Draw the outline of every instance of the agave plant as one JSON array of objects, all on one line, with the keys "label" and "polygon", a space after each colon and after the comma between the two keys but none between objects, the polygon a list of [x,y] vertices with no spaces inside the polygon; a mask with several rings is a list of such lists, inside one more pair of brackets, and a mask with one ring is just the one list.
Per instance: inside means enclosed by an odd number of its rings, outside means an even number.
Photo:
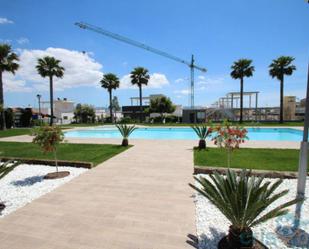
[{"label": "agave plant", "polygon": [[[238,177],[235,171],[227,170],[225,176],[218,174],[217,172],[209,175],[209,179],[202,177],[195,177],[195,179],[201,186],[201,188],[191,184],[188,184],[205,197],[220,210],[223,215],[229,220],[231,224],[228,235],[219,242],[218,248],[253,248],[255,242],[251,228],[273,218],[289,213],[287,207],[288,207],[302,201],[302,199],[296,199],[286,202],[278,207],[265,211],[271,204],[288,193],[288,190],[276,191],[282,182],[282,179],[275,181],[272,185],[270,181],[264,181],[264,177],[259,177],[251,176],[251,171],[243,170]],[[225,243],[224,247],[221,246]]]},{"label": "agave plant", "polygon": [[[0,179],[1,179],[11,172],[11,171],[21,163],[18,162],[9,161],[5,162],[0,162]],[[1,202],[1,199],[0,202],[0,215],[2,211],[5,207],[5,204]]]},{"label": "agave plant", "polygon": [[198,148],[201,149],[205,149],[206,147],[206,138],[211,135],[212,131],[212,128],[208,128],[208,127],[204,125],[202,126],[196,126],[198,125],[190,127],[195,131],[195,132],[199,138],[200,139],[199,142]]},{"label": "agave plant", "polygon": [[125,124],[120,124],[116,125],[116,126],[121,134],[123,138],[122,142],[122,146],[128,146],[129,142],[128,143],[128,138],[133,131],[137,129],[138,128],[134,126],[136,125],[129,126]]}]

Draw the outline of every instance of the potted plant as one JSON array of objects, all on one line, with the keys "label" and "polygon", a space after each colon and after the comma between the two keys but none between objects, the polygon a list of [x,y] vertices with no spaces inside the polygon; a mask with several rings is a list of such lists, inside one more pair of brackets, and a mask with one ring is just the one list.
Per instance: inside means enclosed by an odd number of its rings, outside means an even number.
[{"label": "potted plant", "polygon": [[62,178],[67,176],[71,173],[68,171],[63,171],[59,172],[58,169],[57,150],[58,144],[64,140],[64,135],[62,131],[59,127],[55,126],[48,126],[44,125],[36,129],[32,132],[33,137],[34,135],[33,142],[34,144],[38,144],[44,153],[52,152],[54,155],[56,170],[57,171],[53,173],[49,173],[43,178],[46,179],[51,179]]},{"label": "potted plant", "polygon": [[121,134],[123,138],[122,142],[122,146],[128,146],[129,142],[128,139],[130,135],[133,131],[137,129],[138,128],[134,126],[136,125],[129,126],[125,124],[117,124],[116,126]]},{"label": "potted plant", "polygon": [[199,143],[198,148],[201,149],[205,149],[206,147],[206,138],[211,135],[212,131],[212,129],[210,126],[209,128],[205,125],[200,126],[196,125],[191,127],[195,132],[199,138]]},{"label": "potted plant", "polygon": [[[10,161],[12,160],[5,162],[0,162],[0,179],[1,179],[7,175],[9,173],[16,167],[20,164],[20,162],[14,161]],[[1,213],[4,209],[5,208],[5,204],[0,200],[0,215]]]},{"label": "potted plant", "polygon": [[231,154],[234,150],[239,149],[241,143],[243,143],[248,139],[247,134],[248,133],[247,129],[238,126],[234,127],[230,126],[230,124],[229,123],[225,121],[223,125],[219,125],[215,130],[216,130],[216,134],[213,138],[214,144],[221,148],[225,148],[227,152],[227,160],[228,168],[230,167],[231,161]]},{"label": "potted plant", "polygon": [[221,175],[216,172],[209,175],[209,179],[204,177],[194,177],[201,187],[190,184],[190,186],[205,197],[220,210],[223,215],[228,219],[231,224],[229,228],[228,235],[221,239],[218,245],[218,249],[263,248],[268,248],[253,237],[252,228],[253,227],[274,218],[288,213],[287,207],[302,201],[302,199],[296,199],[286,202],[278,207],[265,211],[270,205],[288,193],[288,190],[276,191],[282,182],[282,178],[272,184],[263,177],[250,176],[252,171],[243,170],[238,177],[236,172],[228,169],[225,176]]}]

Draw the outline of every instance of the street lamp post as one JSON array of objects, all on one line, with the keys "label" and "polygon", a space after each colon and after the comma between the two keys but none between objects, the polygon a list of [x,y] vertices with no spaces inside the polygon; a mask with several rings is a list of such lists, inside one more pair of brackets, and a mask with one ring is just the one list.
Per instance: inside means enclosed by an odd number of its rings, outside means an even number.
[{"label": "street lamp post", "polygon": [[39,94],[37,94],[39,109],[39,118],[41,121],[41,97],[43,97]]}]

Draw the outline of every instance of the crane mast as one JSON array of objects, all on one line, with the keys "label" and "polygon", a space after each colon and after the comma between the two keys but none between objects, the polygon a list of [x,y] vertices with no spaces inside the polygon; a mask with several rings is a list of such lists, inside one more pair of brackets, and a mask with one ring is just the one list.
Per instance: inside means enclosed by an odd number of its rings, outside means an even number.
[{"label": "crane mast", "polygon": [[194,70],[196,69],[202,72],[207,72],[206,68],[196,65],[194,60],[194,56],[192,54],[191,61],[187,61],[182,59],[178,57],[165,52],[147,45],[118,34],[114,33],[93,25],[83,22],[77,22],[74,24],[83,29],[85,29],[93,31],[106,36],[114,39],[131,45],[140,48],[144,49],[148,51],[162,56],[178,62],[187,65],[190,69],[190,74],[191,78],[190,83],[190,102],[191,108],[194,108]]}]

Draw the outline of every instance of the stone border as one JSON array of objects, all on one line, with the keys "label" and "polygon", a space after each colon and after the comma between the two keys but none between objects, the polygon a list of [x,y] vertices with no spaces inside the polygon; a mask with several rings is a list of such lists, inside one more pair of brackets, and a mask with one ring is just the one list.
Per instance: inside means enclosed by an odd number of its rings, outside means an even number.
[{"label": "stone border", "polygon": [[[0,161],[5,161],[14,160],[19,161],[23,163],[30,164],[37,164],[42,165],[55,166],[55,162],[54,160],[42,159],[24,158],[14,157],[0,157]],[[80,168],[84,168],[89,169],[93,168],[93,163],[89,162],[74,161],[58,160],[58,166],[66,166]]]},{"label": "stone border", "polygon": [[[260,170],[252,170],[251,175],[258,176],[263,176],[267,178],[277,178],[290,179],[294,179],[298,178],[298,174],[297,172],[285,171],[280,171]],[[216,172],[220,174],[225,174],[227,168],[221,167],[213,167],[203,166],[205,167],[199,166],[194,166],[194,170],[193,175],[200,174],[210,174]],[[242,170],[243,169],[235,168],[230,168],[234,170],[235,170],[238,175]],[[307,173],[307,176],[309,176],[309,173]]]}]

